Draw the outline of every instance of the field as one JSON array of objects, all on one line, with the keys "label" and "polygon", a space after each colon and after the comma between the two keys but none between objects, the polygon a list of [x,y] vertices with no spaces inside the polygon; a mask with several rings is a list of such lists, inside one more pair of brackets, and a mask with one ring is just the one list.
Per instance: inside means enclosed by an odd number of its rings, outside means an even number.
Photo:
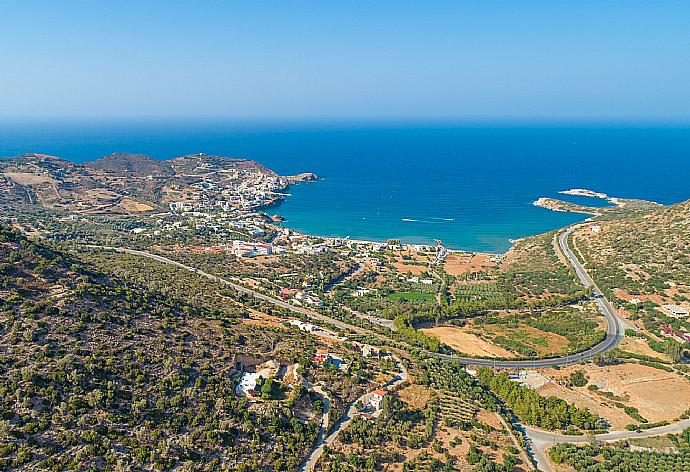
[{"label": "field", "polygon": [[391,264],[399,273],[408,273],[414,276],[418,276],[427,271],[429,262],[431,258],[427,253],[419,253],[413,250],[408,250],[401,253],[394,253],[391,257]]},{"label": "field", "polygon": [[450,275],[459,276],[470,273],[481,272],[488,272],[498,267],[496,263],[491,261],[490,259],[494,255],[477,253],[451,253],[447,258],[444,264],[444,271]]},{"label": "field", "polygon": [[55,183],[48,173],[27,173],[17,172],[5,172],[4,175],[20,185],[38,185],[46,183],[49,184]]},{"label": "field", "polygon": [[658,359],[663,362],[669,362],[669,356],[655,351],[649,346],[644,338],[626,336],[623,341],[620,347],[622,350],[633,353]]},{"label": "field", "polygon": [[435,298],[433,294],[419,292],[417,291],[411,291],[407,292],[396,292],[388,295],[388,298],[393,301],[401,300],[412,301],[429,301]]},{"label": "field", "polygon": [[538,310],[512,310],[494,311],[472,320],[472,331],[478,333],[488,341],[524,357],[542,357],[580,351],[597,343],[603,335],[603,319],[592,304],[580,304],[580,305]]},{"label": "field", "polygon": [[516,357],[513,353],[507,350],[482,339],[476,335],[472,334],[461,328],[450,326],[442,326],[438,327],[421,329],[424,333],[436,337],[449,346],[462,353],[472,356],[486,357],[507,358]]},{"label": "field", "polygon": [[[560,384],[547,384],[538,391],[543,394],[555,394],[579,406],[586,406],[611,421],[613,429],[623,429],[626,425],[637,422],[614,404],[617,403],[636,408],[641,416],[650,422],[672,421],[690,409],[690,383],[679,375],[643,365],[629,363],[617,365],[600,367],[593,364],[588,364],[559,370],[549,369],[544,373]],[[596,385],[599,390],[593,391],[586,387],[577,388],[565,386],[571,373],[578,370],[582,371],[589,378],[589,385]]]}]

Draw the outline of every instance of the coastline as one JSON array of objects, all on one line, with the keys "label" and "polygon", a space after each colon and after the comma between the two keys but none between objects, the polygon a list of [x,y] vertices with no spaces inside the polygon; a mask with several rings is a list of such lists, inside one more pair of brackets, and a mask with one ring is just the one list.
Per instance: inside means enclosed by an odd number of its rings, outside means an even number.
[{"label": "coastline", "polygon": [[[354,238],[347,236],[338,236],[318,234],[317,232],[299,230],[291,227],[289,218],[287,218],[275,224],[289,229],[296,234],[308,237],[320,238],[332,244],[345,240],[351,243],[374,246],[378,246],[392,240],[399,240],[403,245],[412,246],[434,246],[436,242],[412,241],[400,236],[393,235],[386,237],[375,237],[371,236]],[[537,232],[524,236],[512,238],[506,238],[510,246],[503,251],[476,250],[459,247],[448,247],[444,245],[448,253],[460,253],[483,254],[494,256],[499,256],[504,255],[511,251],[518,243],[532,236],[535,236],[542,233]],[[256,209],[261,213],[270,218],[279,213],[270,211],[278,208],[288,203],[288,199],[282,196],[272,204]],[[286,189],[292,185],[298,185],[302,183],[311,183],[316,180],[307,180],[289,184]],[[564,228],[570,225],[555,227],[550,231]],[[592,218],[583,218],[580,222],[588,221]],[[317,180],[324,180],[321,176]]]},{"label": "coastline", "polygon": [[[459,247],[445,247],[449,253],[468,253],[494,255],[504,255],[511,251],[518,243],[528,238],[546,232],[565,228],[571,225],[591,221],[595,218],[613,210],[621,209],[628,205],[641,203],[649,205],[661,205],[657,203],[644,200],[628,199],[611,196],[605,193],[587,189],[575,188],[567,190],[559,191],[560,194],[582,197],[603,199],[611,203],[611,207],[591,207],[553,198],[541,197],[531,204],[553,212],[578,214],[583,216],[577,221],[542,232],[537,232],[524,236],[506,239],[510,245],[505,251],[476,250]],[[372,236],[353,238],[346,236],[320,235],[318,232],[298,230],[290,227],[289,217],[281,225],[300,235],[321,238],[333,244],[347,240],[352,243],[378,246],[392,240],[398,240],[404,245],[411,246],[435,246],[432,242],[413,240],[400,236],[393,235],[388,237],[372,237]],[[285,198],[281,198],[279,202],[270,206],[269,210],[277,208],[289,201]],[[263,213],[269,217],[273,216],[268,213]]]}]

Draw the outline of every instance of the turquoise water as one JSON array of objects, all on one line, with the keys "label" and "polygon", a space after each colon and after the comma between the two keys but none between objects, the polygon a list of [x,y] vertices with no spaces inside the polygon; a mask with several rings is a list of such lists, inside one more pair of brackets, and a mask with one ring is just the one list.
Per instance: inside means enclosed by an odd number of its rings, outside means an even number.
[{"label": "turquoise water", "polygon": [[604,200],[558,195],[558,191],[574,187],[588,188],[620,197],[638,197],[669,204],[690,198],[690,127],[557,126],[463,125],[242,124],[226,122],[117,123],[42,123],[6,124],[0,127],[0,155],[7,156],[27,152],[42,152],[81,162],[114,152],[142,152],[161,159],[194,152],[252,158],[283,174],[311,171],[323,176],[323,181],[293,186],[284,204],[272,210],[287,218],[286,226],[311,234],[380,240],[398,238],[408,242],[428,243],[438,238],[452,248],[498,252],[507,250],[512,239],[547,231],[584,219],[582,215],[556,213],[531,205],[540,196],[560,198],[583,204],[606,205]]}]

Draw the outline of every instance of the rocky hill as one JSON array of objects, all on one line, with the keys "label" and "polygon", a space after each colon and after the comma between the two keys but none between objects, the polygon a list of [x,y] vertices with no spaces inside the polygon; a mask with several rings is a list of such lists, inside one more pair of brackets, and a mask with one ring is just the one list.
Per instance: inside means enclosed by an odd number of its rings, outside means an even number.
[{"label": "rocky hill", "polygon": [[38,154],[29,154],[0,160],[0,205],[6,208],[21,206],[34,206],[73,213],[133,214],[166,210],[171,202],[210,202],[226,200],[249,207],[266,205],[280,197],[271,197],[272,193],[298,181],[316,179],[314,174],[302,174],[292,177],[282,177],[259,163],[244,159],[194,154],[163,161],[144,155],[118,153],[81,165],[57,157]]},{"label": "rocky hill", "polygon": [[[0,438],[0,469],[5,470],[229,470],[295,470],[317,436],[318,424],[307,419],[297,420],[289,402],[266,402],[258,409],[235,395],[235,355],[251,355],[276,346],[270,332],[255,333],[240,324],[235,311],[209,309],[133,286],[130,282],[107,275],[58,248],[31,241],[0,225]],[[289,333],[282,333],[281,341],[292,354],[311,349],[308,344],[293,345]]]},{"label": "rocky hill", "polygon": [[616,289],[619,295],[625,293],[634,297],[670,303],[674,300],[680,301],[690,295],[690,200],[672,206],[660,207],[654,210],[613,219],[597,221],[580,226],[574,237],[578,248],[585,257],[597,280],[610,290]]},{"label": "rocky hill", "polygon": [[116,153],[109,156],[105,156],[95,161],[85,163],[84,166],[94,169],[121,175],[133,175],[141,177],[153,176],[156,177],[169,176],[174,173],[168,161],[157,160],[149,156],[142,154],[136,154]]}]

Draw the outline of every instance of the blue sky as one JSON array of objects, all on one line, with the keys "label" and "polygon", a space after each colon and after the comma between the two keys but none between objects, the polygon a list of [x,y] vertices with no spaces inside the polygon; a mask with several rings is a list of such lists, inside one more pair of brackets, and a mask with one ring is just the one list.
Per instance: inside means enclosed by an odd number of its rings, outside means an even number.
[{"label": "blue sky", "polygon": [[147,118],[344,119],[611,120],[690,121],[690,1],[438,1],[434,2],[374,1],[283,1],[227,2],[199,1],[33,2],[0,1],[0,118]]}]

